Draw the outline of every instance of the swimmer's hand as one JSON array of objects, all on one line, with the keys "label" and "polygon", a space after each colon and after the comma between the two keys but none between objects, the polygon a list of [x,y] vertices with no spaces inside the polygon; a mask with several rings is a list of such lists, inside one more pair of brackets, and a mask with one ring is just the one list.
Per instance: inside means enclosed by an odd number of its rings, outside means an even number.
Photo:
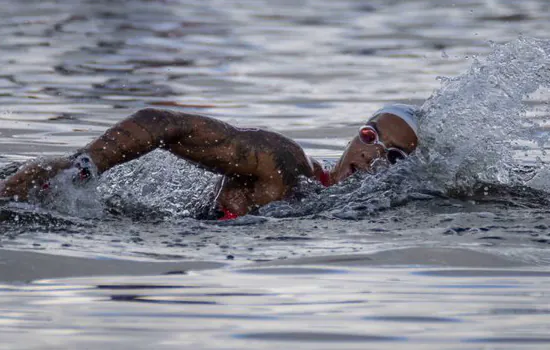
[{"label": "swimmer's hand", "polygon": [[66,157],[60,157],[41,160],[33,161],[22,166],[16,173],[0,183],[0,198],[7,198],[18,201],[27,201],[30,193],[34,191],[41,191],[46,189],[50,180],[63,170],[70,168],[73,163]]}]

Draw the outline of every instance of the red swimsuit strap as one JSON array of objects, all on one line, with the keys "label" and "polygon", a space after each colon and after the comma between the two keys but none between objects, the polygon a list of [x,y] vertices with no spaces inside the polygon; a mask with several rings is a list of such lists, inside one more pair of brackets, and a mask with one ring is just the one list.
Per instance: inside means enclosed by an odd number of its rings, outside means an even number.
[{"label": "red swimsuit strap", "polygon": [[328,187],[330,186],[330,178],[329,173],[328,171],[323,169],[323,170],[319,177],[319,180],[323,186]]},{"label": "red swimsuit strap", "polygon": [[217,220],[223,221],[235,219],[239,217],[239,215],[232,212],[226,208],[225,207],[221,207],[222,212],[223,210],[224,216],[221,218]]},{"label": "red swimsuit strap", "polygon": [[[222,212],[223,210],[224,216],[218,220],[223,221],[235,219],[239,217],[239,215],[232,212],[228,209],[224,207],[221,207]],[[320,173],[318,180],[320,181],[323,186],[328,187],[330,186],[330,178],[329,173],[328,171],[323,169],[322,173]]]}]

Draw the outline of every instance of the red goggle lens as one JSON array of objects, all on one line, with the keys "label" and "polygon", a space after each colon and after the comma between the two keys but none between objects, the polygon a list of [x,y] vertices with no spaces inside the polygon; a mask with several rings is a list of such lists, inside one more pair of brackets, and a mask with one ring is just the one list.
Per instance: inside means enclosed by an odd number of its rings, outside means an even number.
[{"label": "red goggle lens", "polygon": [[365,143],[366,144],[373,144],[377,142],[378,136],[375,130],[368,128],[365,127],[360,129],[359,134],[361,141]]}]

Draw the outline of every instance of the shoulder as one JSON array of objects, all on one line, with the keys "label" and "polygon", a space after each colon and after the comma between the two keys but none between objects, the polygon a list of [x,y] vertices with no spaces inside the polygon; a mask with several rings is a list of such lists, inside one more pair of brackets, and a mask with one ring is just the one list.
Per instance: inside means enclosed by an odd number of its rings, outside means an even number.
[{"label": "shoulder", "polygon": [[262,129],[238,128],[240,149],[245,152],[253,152],[258,162],[258,172],[265,178],[281,178],[284,184],[291,186],[297,183],[299,176],[304,176],[309,177],[313,176],[313,167],[309,157],[305,153],[302,147],[296,142],[288,137],[277,132]]}]

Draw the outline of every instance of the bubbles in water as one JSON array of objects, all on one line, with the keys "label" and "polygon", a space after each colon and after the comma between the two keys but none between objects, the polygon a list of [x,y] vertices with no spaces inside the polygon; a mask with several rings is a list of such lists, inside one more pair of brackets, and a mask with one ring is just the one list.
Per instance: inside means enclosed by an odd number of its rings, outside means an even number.
[{"label": "bubbles in water", "polygon": [[50,181],[48,192],[46,196],[39,195],[38,199],[42,201],[43,205],[47,208],[55,210],[62,213],[85,218],[97,218],[104,216],[104,206],[98,192],[96,191],[97,179],[93,179],[85,183],[78,183],[73,180],[79,176],[79,169],[75,168],[71,168],[62,172]]}]

